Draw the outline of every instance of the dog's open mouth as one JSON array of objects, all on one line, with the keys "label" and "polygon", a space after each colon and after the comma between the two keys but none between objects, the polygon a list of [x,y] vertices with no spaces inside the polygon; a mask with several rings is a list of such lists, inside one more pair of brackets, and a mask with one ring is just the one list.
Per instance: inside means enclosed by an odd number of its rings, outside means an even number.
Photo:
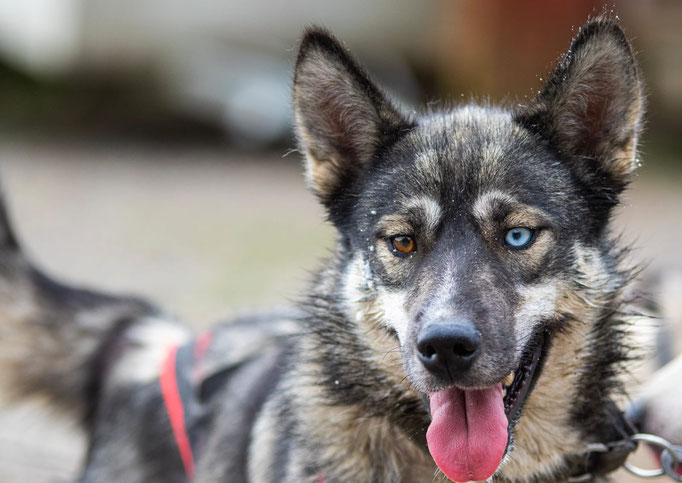
[{"label": "dog's open mouth", "polygon": [[503,380],[504,408],[509,423],[508,431],[511,435],[514,426],[518,420],[521,411],[538,378],[540,371],[546,352],[546,343],[547,335],[545,331],[541,331],[532,338],[521,358],[521,361],[517,370],[513,372],[513,380],[507,385]]},{"label": "dog's open mouth", "polygon": [[454,387],[428,395],[432,420],[427,431],[428,448],[437,465],[446,476],[455,482],[486,481],[496,471],[510,446],[512,431],[520,416],[522,409],[536,382],[543,364],[547,340],[544,330],[532,338],[522,356],[518,368],[503,381],[491,387],[473,390],[465,390]]}]

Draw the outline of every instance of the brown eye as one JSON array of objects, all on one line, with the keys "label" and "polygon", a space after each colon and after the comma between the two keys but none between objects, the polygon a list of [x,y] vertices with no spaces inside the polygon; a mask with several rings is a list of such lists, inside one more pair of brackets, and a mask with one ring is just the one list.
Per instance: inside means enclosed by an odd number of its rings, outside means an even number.
[{"label": "brown eye", "polygon": [[416,244],[412,237],[406,236],[394,236],[390,240],[394,253],[398,252],[402,254],[408,254],[412,253],[417,250]]}]

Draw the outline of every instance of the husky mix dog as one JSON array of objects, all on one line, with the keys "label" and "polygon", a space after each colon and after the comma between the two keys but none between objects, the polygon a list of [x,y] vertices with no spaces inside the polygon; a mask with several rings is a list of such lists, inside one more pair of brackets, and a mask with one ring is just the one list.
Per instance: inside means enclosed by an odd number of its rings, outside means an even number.
[{"label": "husky mix dog", "polygon": [[400,112],[332,35],[319,27],[307,30],[300,44],[293,81],[295,123],[309,182],[339,234],[333,254],[315,276],[301,304],[289,313],[262,315],[232,321],[199,338],[146,301],[68,287],[37,270],[23,254],[3,211],[0,262],[0,361],[4,387],[18,395],[43,394],[82,420],[90,439],[82,482],[294,482],[565,481],[572,477],[599,480],[619,464],[603,464],[595,450],[628,435],[614,400],[622,389],[619,378],[629,350],[625,341],[624,298],[633,272],[623,264],[624,251],[610,231],[610,217],[636,166],[636,145],[642,122],[643,98],[639,70],[623,30],[610,18],[595,18],[583,26],[534,100],[509,108],[470,104],[418,114]]}]

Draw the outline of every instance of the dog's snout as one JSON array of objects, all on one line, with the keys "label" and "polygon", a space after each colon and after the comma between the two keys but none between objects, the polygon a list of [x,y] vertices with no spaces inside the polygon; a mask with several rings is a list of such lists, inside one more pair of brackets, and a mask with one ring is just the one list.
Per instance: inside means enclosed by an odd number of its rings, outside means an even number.
[{"label": "dog's snout", "polygon": [[481,334],[470,321],[459,319],[454,320],[444,320],[425,325],[418,334],[417,343],[418,356],[425,368],[432,373],[439,375],[452,376],[469,368],[479,351],[481,343]]}]

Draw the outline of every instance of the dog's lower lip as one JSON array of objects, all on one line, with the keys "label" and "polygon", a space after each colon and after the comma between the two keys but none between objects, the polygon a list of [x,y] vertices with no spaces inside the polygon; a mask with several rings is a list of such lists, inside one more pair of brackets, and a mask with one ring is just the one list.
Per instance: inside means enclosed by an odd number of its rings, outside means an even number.
[{"label": "dog's lower lip", "polygon": [[522,356],[518,367],[514,372],[513,380],[507,385],[504,400],[505,412],[509,422],[509,432],[511,432],[520,415],[522,409],[536,382],[543,364],[546,351],[547,333],[543,330],[533,336]]}]

